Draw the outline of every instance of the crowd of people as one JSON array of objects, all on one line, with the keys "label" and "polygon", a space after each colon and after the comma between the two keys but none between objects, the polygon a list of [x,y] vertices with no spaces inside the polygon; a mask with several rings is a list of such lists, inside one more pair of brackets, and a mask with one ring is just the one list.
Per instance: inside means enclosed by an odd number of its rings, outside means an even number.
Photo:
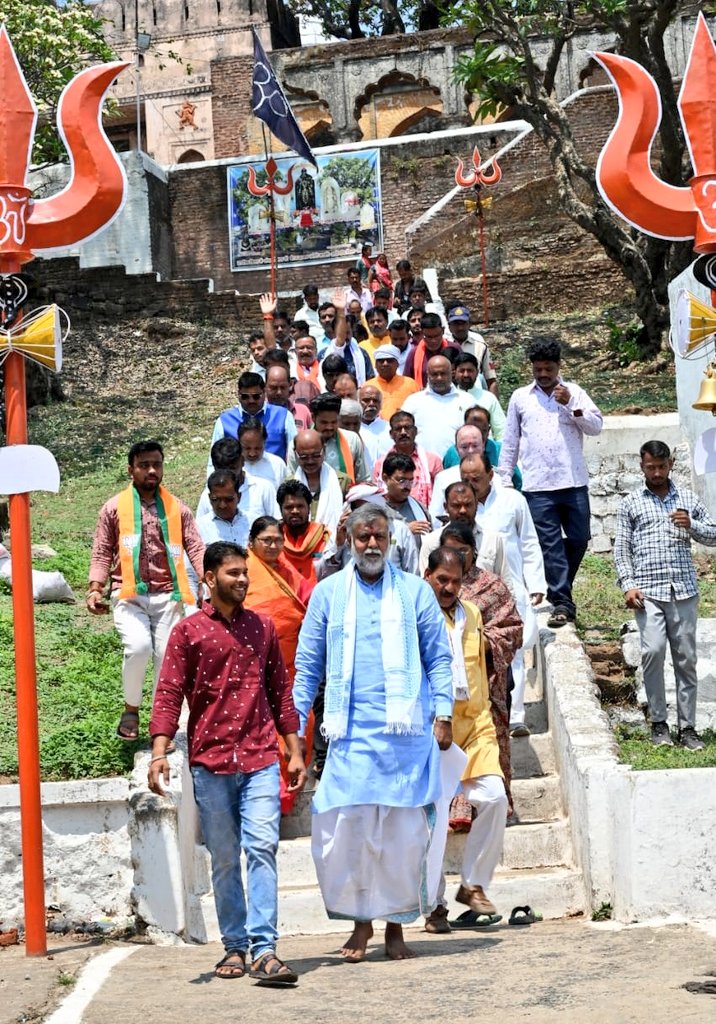
[{"label": "crowd of people", "polygon": [[[100,511],[91,562],[88,610],[112,614],[123,645],[124,707],[116,731],[121,741],[137,741],[145,671],[154,659],[149,787],[162,794],[184,699],[187,703],[189,759],[204,838],[210,852],[218,917],[226,954],[216,968],[217,978],[251,977],[268,984],[293,984],[297,975],[278,958],[276,854],[280,814],[290,814],[311,770],[317,784],[313,799],[312,852],[328,916],[355,922],[341,953],[348,960],[363,960],[375,918],[385,920],[385,952],[394,960],[411,956],[401,926],[423,914],[428,933],[489,924],[501,919],[488,893],[512,807],[510,753],[513,738],[530,736],[525,717],[525,653],[538,640],[535,607],[547,600],[551,629],[575,621],[574,581],[589,540],[590,509],[583,438],[602,430],[602,414],[582,388],[561,378],[561,348],[549,337],[534,338],[527,354],[533,383],[515,390],[504,413],[493,359],[464,302],[441,303],[403,259],[394,285],[383,253],[373,261],[366,249],[328,300],[310,283],[302,290],[303,305],[291,316],[268,293],[259,300],[264,329],[249,336],[253,365],[238,378],[238,402],[218,415],[208,449],[207,476],[195,515],[165,487],[163,447],[152,439],[134,444],[128,458],[129,485]],[[647,498],[637,499],[621,517],[617,551],[620,583],[637,614],[651,668],[647,679],[655,743],[664,741],[663,650],[679,628],[683,596],[695,626],[694,586],[688,572],[690,535],[716,544],[716,526],[691,492],[671,492],[669,451],[658,447],[642,454]],[[640,526],[668,498],[669,528],[680,533],[683,595],[659,575],[659,595],[651,595],[643,574]],[[449,922],[442,861],[448,829],[468,832],[457,899],[467,909]],[[684,745],[696,750],[694,672],[686,665],[679,711]],[[650,574],[657,577],[658,542],[650,535]],[[241,879],[240,851],[247,856],[248,900]],[[652,596],[660,603],[658,616],[643,609]],[[696,663],[690,648],[680,661]]]}]

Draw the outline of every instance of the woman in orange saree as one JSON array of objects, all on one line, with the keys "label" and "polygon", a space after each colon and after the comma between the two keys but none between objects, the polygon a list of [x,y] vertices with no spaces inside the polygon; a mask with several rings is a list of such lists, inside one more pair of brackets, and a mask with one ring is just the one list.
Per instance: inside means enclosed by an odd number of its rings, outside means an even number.
[{"label": "woman in orange saree", "polygon": [[[264,516],[255,520],[249,533],[249,553],[247,562],[249,579],[249,585],[244,605],[251,610],[265,615],[273,621],[289,678],[292,684],[295,676],[295,656],[299,633],[305,613],[311,586],[291,565],[283,554],[284,540],[280,525],[274,517]],[[279,737],[281,752],[281,812],[287,815],[293,808],[297,795],[288,791],[284,741]],[[306,730],[306,764],[310,761],[312,749],[313,715],[311,715]]]}]

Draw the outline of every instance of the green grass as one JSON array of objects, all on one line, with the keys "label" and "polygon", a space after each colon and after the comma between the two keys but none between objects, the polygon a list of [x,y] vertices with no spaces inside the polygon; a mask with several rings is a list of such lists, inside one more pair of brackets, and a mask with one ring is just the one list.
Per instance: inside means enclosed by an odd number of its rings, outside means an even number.
[{"label": "green grass", "polygon": [[[577,608],[577,627],[581,635],[590,630],[597,630],[602,633],[604,639],[617,639],[623,623],[633,618],[633,612],[626,607],[621,590],[617,587],[613,558],[609,555],[586,554],[575,581],[574,598]],[[710,557],[698,556],[695,560],[697,569],[700,597],[699,615],[704,618],[716,616],[716,570]]]},{"label": "green grass", "polygon": [[705,744],[704,751],[692,752],[677,745],[672,747],[664,746],[654,746],[649,738],[646,726],[642,729],[621,725],[616,728],[615,733],[619,748],[621,761],[632,766],[636,770],[654,770],[667,769],[716,767],[716,732],[707,729],[701,736]]},{"label": "green grass", "polygon": [[[140,744],[125,744],[114,733],[123,707],[121,680],[122,648],[111,617],[90,617],[84,606],[92,539],[100,506],[127,483],[126,450],[139,437],[156,437],[166,445],[165,481],[170,489],[194,508],[202,487],[213,415],[209,409],[181,414],[173,407],[168,421],[141,403],[120,405],[82,400],[34,410],[30,422],[30,442],[43,444],[53,451],[61,468],[61,489],[58,495],[35,493],[32,498],[33,541],[47,543],[57,552],[57,557],[36,562],[35,569],[62,571],[78,597],[77,605],[35,605],[41,776],[45,781],[124,774],[132,770],[134,755]],[[0,777],[15,780],[18,772],[12,614],[9,586],[0,585]],[[139,735],[147,736],[151,681],[148,672]],[[173,430],[167,425],[176,419],[183,425]],[[164,432],[156,430],[156,422],[164,423]]]}]

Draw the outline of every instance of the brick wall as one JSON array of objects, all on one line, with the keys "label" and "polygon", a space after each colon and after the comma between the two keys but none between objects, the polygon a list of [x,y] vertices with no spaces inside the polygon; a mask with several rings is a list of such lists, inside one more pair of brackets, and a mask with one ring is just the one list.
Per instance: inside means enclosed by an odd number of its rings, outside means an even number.
[{"label": "brick wall", "polygon": [[212,101],[215,158],[231,157],[251,151],[248,145],[247,124],[251,116],[251,85],[253,69],[253,56],[240,56],[212,62]]},{"label": "brick wall", "polygon": [[116,322],[124,318],[164,316],[197,323],[208,320],[225,327],[238,326],[244,335],[262,326],[256,295],[237,296],[232,292],[210,292],[208,280],[175,281],[157,282],[155,274],[127,275],[121,267],[81,269],[76,258],[45,260],[37,259],[27,268],[34,281],[30,304],[58,302],[67,312],[73,322]]},{"label": "brick wall", "polygon": [[166,181],[148,172],[146,176],[148,195],[148,208],[150,224],[150,237],[152,266],[164,281],[172,278],[172,266],[171,215],[168,187]]},{"label": "brick wall", "polygon": [[[177,168],[171,172],[169,181],[173,242],[173,276],[181,278],[213,278],[216,291],[235,288],[243,292],[263,292],[269,287],[268,272],[232,272],[230,268],[227,211],[226,167],[208,165],[189,169]],[[383,208],[384,242],[391,266],[406,255],[405,234],[406,226],[443,196],[452,183],[456,154],[466,156],[473,142],[464,139],[456,145],[450,138],[433,138],[410,140],[408,136],[404,144],[384,147],[381,152],[381,173]],[[279,272],[278,287],[280,291],[299,289],[310,280],[325,289],[345,280],[345,270],[353,260],[298,268],[288,268]],[[481,146],[486,155],[490,150],[490,136],[482,136]]]},{"label": "brick wall", "polygon": [[[513,144],[498,159],[504,175],[500,183],[486,190],[493,203],[485,213],[484,227],[491,319],[549,311],[558,312],[623,300],[630,289],[619,267],[610,261],[596,240],[581,229],[562,211],[546,151],[533,132]],[[481,271],[478,222],[474,214],[465,211],[464,199],[471,195],[468,191],[459,194],[432,218],[408,236],[409,258],[420,265],[438,266],[443,297],[463,299],[472,309],[482,310]],[[617,103],[610,88],[582,94],[568,106],[576,146],[588,163],[593,166],[617,116]]]}]

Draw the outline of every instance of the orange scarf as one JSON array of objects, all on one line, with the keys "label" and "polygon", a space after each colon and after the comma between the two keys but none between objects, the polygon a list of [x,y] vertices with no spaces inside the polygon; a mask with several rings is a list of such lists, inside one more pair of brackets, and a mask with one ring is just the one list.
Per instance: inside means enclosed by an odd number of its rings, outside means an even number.
[{"label": "orange scarf", "polygon": [[[148,581],[142,580],[139,574],[139,559],[142,535],[141,498],[134,485],[130,484],[118,497],[119,556],[122,585],[119,594],[119,600],[126,600],[148,592]],[[167,489],[160,485],[156,493],[157,512],[173,586],[172,599],[194,606],[195,600],[190,587],[184,561],[183,534],[181,516],[181,504]]]},{"label": "orange scarf", "polygon": [[336,437],[339,449],[339,457],[340,469],[349,477],[351,485],[355,485],[355,471],[353,459],[349,444],[344,432],[338,429]]},{"label": "orange scarf", "polygon": [[306,528],[299,537],[294,537],[283,526],[284,544],[283,554],[298,573],[312,585],[316,584],[316,560],[320,557],[331,535],[322,523],[308,523]]},{"label": "orange scarf", "polygon": [[298,364],[298,370],[303,380],[309,380],[321,390],[319,382],[320,363],[317,359],[310,367],[306,367],[301,364]]},{"label": "orange scarf", "polygon": [[[250,550],[247,561],[249,587],[244,603],[245,607],[268,617],[273,621],[289,679],[292,685],[295,677],[295,657],[299,633],[307,608],[298,595],[298,589],[304,581],[283,555],[278,556],[278,573]],[[283,738],[279,736],[281,780],[280,793],[282,813],[288,814],[293,808],[297,796],[288,789],[286,749]],[[306,765],[310,761],[312,750],[313,716],[311,712],[306,730]]]},{"label": "orange scarf", "polygon": [[[424,340],[421,340],[416,347],[413,358],[413,370],[414,378],[421,389],[425,386],[426,380],[423,376],[423,374],[427,360],[437,353],[432,353],[426,359],[426,346]],[[443,338],[441,344],[441,349],[446,348],[448,344],[447,340]]]}]

